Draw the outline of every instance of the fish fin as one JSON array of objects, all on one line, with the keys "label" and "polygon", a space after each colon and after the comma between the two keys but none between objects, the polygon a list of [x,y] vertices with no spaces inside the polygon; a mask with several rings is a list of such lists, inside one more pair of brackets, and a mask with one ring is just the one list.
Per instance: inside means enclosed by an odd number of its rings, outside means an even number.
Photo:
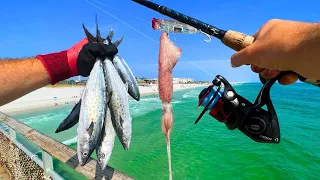
[{"label": "fish fin", "polygon": [[123,127],[124,117],[123,119],[122,115],[120,115],[120,125],[122,129]]},{"label": "fish fin", "polygon": [[100,29],[99,31],[98,25],[97,14],[96,16],[96,41],[99,43],[103,43],[104,40],[101,36]]},{"label": "fish fin", "polygon": [[128,82],[124,82],[126,83],[124,84],[127,92],[128,92]]},{"label": "fish fin", "polygon": [[121,39],[116,41],[114,44],[117,48],[123,40],[123,36]]},{"label": "fish fin", "polygon": [[91,124],[90,124],[88,129],[87,130],[88,135],[89,133],[89,136],[91,136],[93,132],[94,123],[92,121]]},{"label": "fish fin", "polygon": [[113,37],[114,33],[112,29],[111,29],[108,36],[106,37],[106,41],[107,40],[109,44],[111,44]]},{"label": "fish fin", "polygon": [[[109,87],[108,89],[107,87],[106,96],[106,105],[108,106],[111,98],[112,96],[112,92]],[[110,108],[108,107],[107,107],[108,109]]]},{"label": "fish fin", "polygon": [[96,38],[88,31],[84,25],[85,24],[82,24],[83,26],[84,31],[86,36],[87,37],[89,42],[96,42]]}]

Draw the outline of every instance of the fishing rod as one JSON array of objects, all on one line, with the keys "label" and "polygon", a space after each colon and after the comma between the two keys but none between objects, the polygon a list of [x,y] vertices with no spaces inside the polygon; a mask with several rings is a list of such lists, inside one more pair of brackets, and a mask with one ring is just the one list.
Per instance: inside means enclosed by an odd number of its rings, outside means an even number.
[{"label": "fishing rod", "polygon": [[238,32],[231,30],[226,30],[228,31],[223,30],[211,25],[181,13],[164,6],[145,0],[131,0],[133,1],[155,11],[172,18],[176,20],[194,27],[200,30],[204,33],[217,38],[222,41],[222,43],[234,50],[239,51],[243,49],[254,42],[254,37]]},{"label": "fishing rod", "polygon": [[[132,1],[144,6],[155,11],[159,12],[159,13],[172,18],[178,21],[186,24],[198,29],[203,33],[207,35],[215,37],[220,40],[223,44],[232,49],[236,51],[239,51],[250,45],[254,42],[255,38],[246,34],[232,30],[223,30],[194,18],[186,15],[164,6],[145,0],[132,0]],[[295,72],[291,71],[286,71],[282,74],[292,73],[296,74],[299,80],[303,82],[309,83],[314,85],[320,87],[320,80],[316,80],[308,79],[302,76]],[[268,81],[260,75],[262,74],[259,73],[259,77],[263,84],[264,84]]]}]

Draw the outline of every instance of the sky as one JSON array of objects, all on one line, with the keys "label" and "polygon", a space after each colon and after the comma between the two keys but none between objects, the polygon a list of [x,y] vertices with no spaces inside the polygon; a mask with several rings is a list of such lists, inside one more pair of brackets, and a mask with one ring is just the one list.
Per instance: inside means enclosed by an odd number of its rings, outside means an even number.
[{"label": "sky", "polygon": [[[21,0],[12,1],[6,0],[0,0],[0,22],[1,26],[0,57],[25,57],[61,51],[67,49],[85,37],[82,22],[95,36],[95,14],[97,14],[99,26],[102,36],[107,36],[111,28],[115,31],[114,40],[125,37],[119,48],[119,55],[125,59],[133,72],[138,77],[157,78],[157,67],[159,51],[159,40],[161,32],[152,29],[151,24],[152,18],[171,19],[129,0],[56,0],[52,1],[36,0],[29,1]],[[293,0],[279,0],[275,1],[265,0],[244,0],[240,1],[228,0],[221,1],[213,0],[200,0],[196,1],[186,0],[152,0],[154,2],[190,16],[224,30],[233,30],[247,34],[252,35],[265,23],[272,18],[310,22],[317,22],[320,18],[320,0],[307,0],[303,1]],[[220,40],[212,37],[212,41],[208,43],[204,41],[207,37],[201,34],[188,35],[184,34],[169,34],[170,38],[175,45],[182,49],[182,55],[173,72],[173,77],[190,77],[196,80],[205,80],[210,81],[218,74],[223,76],[232,82],[255,82],[259,81],[258,75],[252,72],[249,65],[233,69],[230,64],[230,57],[236,52],[222,44]]]}]

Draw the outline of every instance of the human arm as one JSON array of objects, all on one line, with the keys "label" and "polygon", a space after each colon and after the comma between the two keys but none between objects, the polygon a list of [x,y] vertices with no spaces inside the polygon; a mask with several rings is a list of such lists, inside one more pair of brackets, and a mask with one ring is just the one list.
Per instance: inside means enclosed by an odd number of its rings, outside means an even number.
[{"label": "human arm", "polygon": [[[244,49],[234,54],[231,58],[231,63],[233,67],[238,67],[245,64],[250,64],[253,72],[260,73],[264,78],[269,79],[275,77],[282,71],[293,71],[306,78],[314,80],[320,79],[320,71],[318,70],[320,66],[320,23],[309,23],[293,21],[279,20],[275,19],[269,21],[263,25],[261,29],[253,36],[255,39],[254,43],[248,46]],[[278,81],[282,84],[292,84],[298,80],[298,76],[292,73],[285,76]]]},{"label": "human arm", "polygon": [[80,75],[85,77],[89,75],[95,61],[96,57],[113,57],[118,51],[114,45],[107,45],[96,43],[88,43],[88,40],[85,38],[67,50],[43,55],[38,55],[35,57],[23,59],[0,60],[0,69],[1,67],[0,80],[1,85],[0,94],[0,106],[1,106],[17,99],[35,90],[50,84],[54,84],[58,82],[74,76]]},{"label": "human arm", "polygon": [[19,98],[37,89],[50,84],[50,79],[46,70],[40,60],[34,57],[31,58],[21,59],[0,60],[0,70],[1,68],[0,81],[1,86],[0,95],[0,106],[10,102]]}]

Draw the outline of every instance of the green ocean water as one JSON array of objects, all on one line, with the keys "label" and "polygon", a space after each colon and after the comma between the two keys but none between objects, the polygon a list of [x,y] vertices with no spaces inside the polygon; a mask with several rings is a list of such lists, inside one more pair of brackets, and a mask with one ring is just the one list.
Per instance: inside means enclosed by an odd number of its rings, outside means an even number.
[{"label": "green ocean water", "polygon": [[[173,101],[174,121],[174,126],[171,138],[172,161],[173,179],[193,180],[200,179],[273,179],[320,179],[320,119],[319,115],[320,105],[320,88],[306,84],[297,84],[286,86],[275,84],[271,91],[271,96],[279,118],[281,130],[281,144],[262,144],[253,141],[237,130],[230,131],[221,123],[212,118],[207,113],[197,125],[193,123],[203,108],[197,109],[197,97],[202,88],[191,89],[175,92]],[[160,121],[161,117],[161,103],[156,95],[142,97],[140,103],[130,99],[131,114],[133,119],[133,130],[131,147],[129,151],[124,151],[117,138],[109,165],[139,180],[160,179],[168,179],[168,168],[165,138],[161,131]],[[16,118],[43,133],[76,149],[76,126],[64,132],[57,134],[53,133],[59,124],[68,114],[74,105],[68,105],[62,107],[29,113],[12,115]],[[237,92],[251,101],[254,101],[261,87],[259,83],[250,83],[234,85]],[[56,159],[54,165],[56,171],[66,179],[86,179],[82,176]],[[28,146],[34,153],[40,150],[32,146]],[[92,157],[97,157],[94,153]]]}]

